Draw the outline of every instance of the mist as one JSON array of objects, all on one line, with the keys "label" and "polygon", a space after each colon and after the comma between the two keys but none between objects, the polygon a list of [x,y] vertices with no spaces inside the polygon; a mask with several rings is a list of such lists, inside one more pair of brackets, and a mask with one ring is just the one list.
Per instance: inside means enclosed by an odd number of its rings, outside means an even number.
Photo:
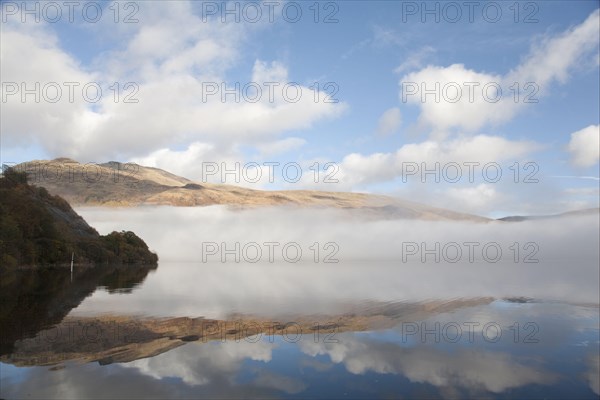
[{"label": "mist", "polygon": [[[85,313],[103,309],[119,309],[121,313],[143,314],[151,303],[154,315],[224,317],[232,312],[273,316],[312,313],[336,313],[366,302],[417,302],[486,297],[524,297],[543,300],[598,304],[598,217],[589,216],[509,223],[496,222],[484,223],[399,220],[371,220],[328,210],[264,209],[237,211],[221,207],[190,208],[149,207],[129,209],[83,208],[76,210],[102,234],[115,230],[133,230],[160,256],[159,268],[147,278],[143,286],[127,296],[98,291],[75,311]],[[274,252],[274,261],[270,262],[266,254],[257,262],[246,262],[242,254],[238,264],[233,254],[226,254],[226,263],[221,262],[221,254],[208,255],[203,263],[203,243],[225,244],[229,250],[235,249],[234,243],[250,243],[279,242]],[[425,254],[425,263],[419,253],[407,256],[406,243],[425,244],[430,251],[438,241],[440,253],[447,243],[478,242],[472,262],[465,252],[457,262],[448,262],[442,253],[436,263],[435,254]],[[287,242],[294,242],[302,248],[302,258],[296,262],[287,261],[280,251]],[[338,262],[324,262],[323,244],[334,242],[339,250],[334,257]],[[490,257],[483,257],[481,251],[485,243],[497,243],[503,256],[495,262],[495,248],[490,247]],[[321,246],[318,263],[309,247],[316,242]],[[516,241],[521,249],[516,263],[514,251],[509,249]],[[533,243],[537,246],[523,250],[524,243]],[[162,296],[170,298],[167,305],[159,300]],[[451,253],[449,249],[446,258],[456,258],[456,253]]]},{"label": "mist", "polygon": [[[313,244],[318,243],[321,250],[328,243],[334,243],[336,248],[323,253],[336,253],[329,262],[386,261],[405,264],[435,262],[435,245],[439,242],[439,261],[455,264],[477,260],[492,263],[496,260],[524,264],[542,263],[557,260],[585,262],[598,260],[599,219],[597,215],[518,222],[491,221],[487,223],[452,221],[429,221],[404,219],[388,220],[369,219],[356,213],[321,209],[272,208],[233,210],[223,206],[197,207],[190,208],[165,206],[130,208],[78,208],[78,212],[102,234],[117,230],[132,230],[142,237],[153,251],[157,252],[161,261],[194,262],[222,261],[221,253],[235,248],[235,242],[240,244],[240,261],[257,262],[287,261],[282,248],[285,244],[296,243],[303,253],[299,259],[291,250],[288,258],[303,262],[315,262]],[[264,251],[274,246],[273,260],[265,253],[256,261],[256,245],[248,249],[246,258],[241,249],[249,243],[255,243]],[[218,243],[217,254],[208,254],[208,243]],[[519,254],[509,246],[519,243]],[[232,253],[225,261],[236,261]],[[316,263],[327,263],[322,255]],[[502,256],[498,259],[495,249],[500,249]],[[527,244],[537,244],[527,249],[522,248]],[[207,254],[203,259],[203,243]],[[463,253],[461,257],[457,252],[457,246]],[[270,246],[263,243],[279,243]],[[420,245],[415,250],[413,243]],[[420,256],[429,252],[430,256]]]}]

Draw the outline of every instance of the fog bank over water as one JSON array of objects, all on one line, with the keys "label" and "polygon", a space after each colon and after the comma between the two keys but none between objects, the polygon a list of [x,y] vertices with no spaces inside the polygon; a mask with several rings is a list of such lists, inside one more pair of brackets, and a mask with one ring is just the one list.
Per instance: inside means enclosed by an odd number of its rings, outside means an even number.
[{"label": "fog bank over water", "polygon": [[[255,259],[256,249],[254,245],[249,248],[245,258],[241,248],[255,242],[263,253],[258,262],[269,262],[269,242],[276,242],[273,252],[274,260],[285,261],[281,249],[285,244],[296,243],[302,250],[301,261],[313,262],[315,251],[309,247],[318,242],[320,263],[327,254],[341,263],[359,261],[388,261],[421,264],[424,255],[427,262],[435,262],[434,253],[438,242],[440,262],[447,261],[457,264],[470,261],[469,254],[478,260],[496,260],[496,248],[501,250],[503,260],[526,264],[562,260],[568,263],[598,261],[599,219],[597,215],[528,221],[513,223],[494,221],[483,223],[455,221],[387,220],[371,220],[338,210],[279,208],[266,208],[237,211],[222,206],[200,207],[172,207],[107,208],[77,208],[78,212],[103,235],[113,230],[132,230],[144,239],[152,250],[157,252],[161,261],[194,262],[221,261],[221,253],[240,244],[241,261]],[[289,258],[295,258],[295,251],[289,250]],[[327,242],[338,245],[324,249]],[[234,262],[234,255],[229,255],[226,260]],[[519,248],[518,255],[515,247],[511,248],[517,242]],[[211,247],[208,243],[218,244],[217,248]],[[203,261],[203,242],[206,256]],[[462,257],[456,252],[459,247]]]},{"label": "fog bank over water", "polygon": [[[100,290],[84,301],[74,313],[89,314],[111,309],[127,314],[221,318],[236,312],[269,316],[318,313],[333,314],[346,311],[354,305],[368,306],[369,302],[379,303],[461,299],[481,297],[527,297],[543,300],[598,304],[598,218],[593,216],[511,223],[430,222],[405,220],[369,221],[327,211],[266,209],[237,212],[220,207],[192,208],[157,207],[126,209],[87,208],[77,210],[102,233],[124,229],[137,232],[160,257],[159,268],[148,276],[143,285],[127,295],[116,295]],[[233,255],[227,255],[227,263],[221,263],[219,253],[202,262],[202,242],[227,243],[228,249],[234,249],[234,243],[295,242],[302,248],[302,259],[296,263],[285,261],[279,246],[274,251],[275,261],[271,264],[266,253],[260,262],[235,262]],[[472,263],[466,253],[455,263],[445,261],[444,257],[456,257],[450,251],[436,263],[431,253],[423,263],[419,252],[403,259],[403,242],[425,243],[432,250],[439,241],[441,250],[448,243],[479,242]],[[498,262],[491,262],[494,251],[490,248],[488,260],[480,253],[484,243],[498,243],[504,255]],[[340,247],[336,255],[337,263],[325,263],[323,245],[333,241]],[[317,241],[321,249],[319,262],[314,262],[314,252],[308,248]],[[516,241],[519,245],[518,263],[514,259],[515,253],[510,248]],[[524,263],[525,254],[538,263]],[[523,249],[523,245],[530,242],[536,246]]]}]

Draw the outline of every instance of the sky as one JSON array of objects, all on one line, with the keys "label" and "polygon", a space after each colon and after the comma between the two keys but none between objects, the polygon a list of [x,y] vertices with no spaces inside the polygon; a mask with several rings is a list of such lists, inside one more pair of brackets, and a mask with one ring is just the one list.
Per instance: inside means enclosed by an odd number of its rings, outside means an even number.
[{"label": "sky", "polygon": [[118,161],[157,167],[200,182],[227,183],[258,189],[309,189],[379,193],[464,212],[494,217],[516,214],[548,214],[599,206],[600,13],[598,1],[447,2],[374,1],[224,2],[191,1],[97,2],[3,1],[1,9],[1,53],[0,154],[3,165],[65,156],[86,163]]}]

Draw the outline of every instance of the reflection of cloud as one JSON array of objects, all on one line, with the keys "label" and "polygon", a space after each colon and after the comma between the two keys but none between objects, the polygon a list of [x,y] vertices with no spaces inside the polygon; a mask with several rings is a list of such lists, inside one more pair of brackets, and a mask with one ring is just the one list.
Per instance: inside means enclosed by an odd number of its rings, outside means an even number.
[{"label": "reflection of cloud", "polygon": [[313,358],[306,357],[301,359],[299,363],[301,367],[306,367],[311,368],[319,372],[329,371],[332,367],[332,363],[328,363],[322,362]]},{"label": "reflection of cloud", "polygon": [[[267,363],[271,361],[274,345],[261,341],[254,343],[242,341],[238,343],[234,342],[199,344],[189,344],[156,357],[143,359],[122,365],[127,368],[137,369],[140,373],[158,379],[178,377],[187,385],[208,385],[223,381],[227,382],[231,385],[235,384],[235,377],[240,371],[245,360],[261,361]],[[306,385],[299,380],[260,368],[257,373],[257,377],[252,382],[252,387],[271,389],[291,394],[299,393],[306,389]]]},{"label": "reflection of cloud", "polygon": [[461,350],[451,353],[428,347],[406,348],[390,343],[377,342],[345,335],[339,343],[316,343],[307,341],[300,343],[301,349],[308,355],[327,354],[335,363],[343,363],[348,371],[354,374],[363,374],[370,371],[383,374],[402,374],[412,382],[427,383],[440,387],[456,386],[476,391],[485,390],[496,393],[530,384],[552,384],[556,378],[548,372],[522,364],[514,357],[508,354],[478,350]]},{"label": "reflection of cloud", "polygon": [[124,367],[137,369],[143,374],[158,379],[169,377],[176,377],[181,379],[189,385],[202,385],[212,382],[217,375],[226,373],[231,375],[239,369],[244,359],[267,362],[271,360],[272,345],[261,341],[254,343],[241,341],[238,343],[234,342],[199,344],[189,344],[152,358],[146,358],[123,364]]},{"label": "reflection of cloud", "polygon": [[585,375],[585,376],[590,387],[595,394],[600,395],[600,356],[597,352],[589,357],[588,362],[588,370]]},{"label": "reflection of cloud", "polygon": [[[47,367],[22,369],[13,379],[5,377],[5,366],[2,365],[2,375],[1,394],[2,398],[22,398],[25,392],[29,398],[50,399],[96,399],[100,398],[115,399],[158,399],[181,398],[195,399],[202,398],[247,398],[249,393],[258,398],[275,398],[280,392],[266,385],[262,386],[254,383],[241,383],[234,380],[243,359],[238,360],[236,368],[232,371],[222,369],[212,364],[210,358],[203,358],[204,366],[197,363],[187,364],[190,358],[183,358],[180,370],[186,367],[190,369],[202,368],[208,381],[202,385],[188,383],[182,379],[161,379],[160,375],[152,376],[136,368],[131,368],[123,364],[114,364],[100,367],[96,364],[79,365],[69,364],[65,370],[49,371]],[[172,363],[173,367],[178,363]]]},{"label": "reflection of cloud", "polygon": [[[417,390],[425,384],[435,386],[427,388],[430,397],[459,398],[481,398],[491,394],[531,393],[528,385],[558,385],[556,374],[565,372],[566,378],[598,393],[600,364],[595,339],[590,339],[591,348],[579,348],[562,362],[559,357],[592,331],[597,332],[597,309],[544,303],[515,304],[496,301],[490,305],[465,308],[440,315],[435,319],[443,325],[446,320],[461,321],[497,321],[506,331],[503,340],[493,345],[481,340],[479,333],[472,345],[463,345],[466,341],[451,346],[410,343],[406,346],[393,341],[399,339],[399,331],[336,334],[337,343],[315,342],[311,333],[293,345],[280,345],[281,337],[273,345],[266,340],[253,343],[242,341],[190,343],[154,357],[129,363],[100,366],[94,363],[79,365],[68,364],[65,370],[51,371],[46,368],[16,368],[2,364],[2,397],[15,398],[26,392],[34,398],[96,398],[100,395],[107,398],[245,398],[249,395],[261,398],[301,393],[308,394],[330,382],[337,389],[361,392],[375,374],[388,374],[390,379],[380,379],[402,389]],[[540,343],[533,345],[515,344],[510,330],[511,322],[533,320],[540,325]],[[387,389],[385,385],[372,389],[381,395]],[[552,393],[555,387],[547,386],[538,393]],[[587,372],[582,368],[581,355],[587,362]]]},{"label": "reflection of cloud", "polygon": [[[419,327],[421,333],[427,328],[432,330],[437,322],[443,332],[446,324],[458,324],[462,330],[461,341],[466,342],[470,331],[474,333],[474,341],[479,342],[485,342],[484,335],[495,336],[496,331],[483,332],[484,326],[488,323],[494,323],[501,327],[501,338],[512,345],[528,348],[532,347],[537,352],[548,351],[566,345],[578,345],[581,334],[591,329],[596,331],[600,329],[597,321],[598,307],[577,306],[570,304],[549,302],[545,303],[512,303],[504,301],[498,301],[490,304],[479,306],[460,308],[447,313],[433,315],[422,321],[424,328]],[[401,335],[403,330],[401,324],[394,329]],[[452,338],[454,330],[447,332],[448,337]],[[423,337],[418,333],[414,340],[418,340]]]},{"label": "reflection of cloud", "polygon": [[100,397],[107,398],[131,398],[162,399],[169,398],[173,388],[149,377],[143,377],[138,374],[116,366],[111,366],[100,368],[91,364],[84,366],[68,366],[66,370],[50,371],[46,368],[36,368],[23,371],[23,379],[5,380],[3,373],[2,380],[2,398],[20,398],[25,392],[30,398],[49,399],[96,399]]},{"label": "reflection of cloud", "polygon": [[254,382],[256,385],[276,389],[283,392],[291,394],[295,394],[303,391],[306,389],[306,385],[299,380],[288,377],[265,370],[259,372],[257,379]]}]

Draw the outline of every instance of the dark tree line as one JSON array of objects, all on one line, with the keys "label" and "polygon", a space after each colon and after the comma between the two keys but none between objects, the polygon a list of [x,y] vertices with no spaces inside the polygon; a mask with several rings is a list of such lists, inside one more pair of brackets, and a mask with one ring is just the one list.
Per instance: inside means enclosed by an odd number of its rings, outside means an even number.
[{"label": "dark tree line", "polygon": [[0,267],[35,266],[57,265],[70,263],[72,253],[75,253],[75,262],[79,264],[157,264],[158,257],[148,249],[146,243],[132,232],[113,232],[102,237],[80,217],[62,197],[50,195],[45,188],[32,186],[27,183],[27,173],[7,168],[0,179]]}]

